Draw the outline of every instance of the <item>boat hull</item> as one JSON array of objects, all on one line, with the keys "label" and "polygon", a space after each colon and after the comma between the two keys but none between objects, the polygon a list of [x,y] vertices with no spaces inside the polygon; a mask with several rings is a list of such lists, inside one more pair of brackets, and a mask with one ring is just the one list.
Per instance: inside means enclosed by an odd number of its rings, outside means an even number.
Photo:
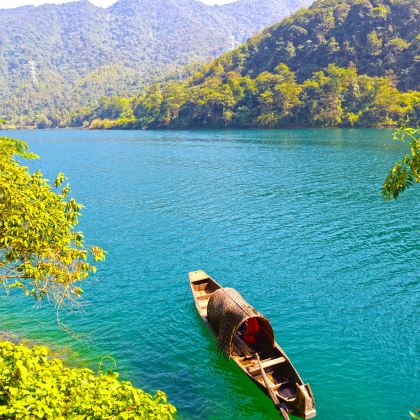
[{"label": "boat hull", "polygon": [[[270,352],[273,356],[259,363],[255,353],[241,339],[239,335],[234,336],[234,350],[229,356],[248,377],[265,393],[274,401],[279,402],[276,405],[278,409],[284,408],[287,412],[304,419],[309,419],[316,416],[313,395],[309,384],[304,384],[298,373],[282,348],[275,341]],[[211,332],[217,337],[217,333],[209,321],[207,315],[207,307],[212,294],[222,287],[204,271],[200,270],[189,273],[190,286],[198,313]]]}]

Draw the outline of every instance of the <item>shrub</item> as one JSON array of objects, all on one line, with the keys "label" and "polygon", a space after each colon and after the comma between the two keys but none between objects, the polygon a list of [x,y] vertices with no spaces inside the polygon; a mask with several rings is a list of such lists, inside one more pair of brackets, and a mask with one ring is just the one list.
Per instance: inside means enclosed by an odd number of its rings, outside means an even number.
[{"label": "shrub", "polygon": [[0,418],[41,419],[49,418],[96,419],[130,419],[134,418],[157,419],[173,419],[176,411],[175,407],[168,403],[165,393],[159,391],[153,396],[135,387],[129,382],[118,381],[118,373],[110,372],[96,375],[92,370],[66,367],[60,359],[50,357],[50,352],[47,347],[37,346],[30,348],[20,344],[16,345],[5,341],[0,343]]}]

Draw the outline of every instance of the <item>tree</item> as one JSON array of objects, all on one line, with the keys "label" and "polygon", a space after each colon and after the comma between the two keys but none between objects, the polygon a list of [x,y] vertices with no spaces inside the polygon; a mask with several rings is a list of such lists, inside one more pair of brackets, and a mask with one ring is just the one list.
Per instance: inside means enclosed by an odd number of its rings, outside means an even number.
[{"label": "tree", "polygon": [[399,141],[410,141],[410,152],[400,161],[396,163],[389,173],[384,183],[382,191],[386,199],[397,199],[402,192],[409,188],[415,183],[420,183],[420,128],[403,127],[396,130],[393,136],[393,139]]},{"label": "tree", "polygon": [[147,92],[147,93],[142,95],[137,101],[135,105],[134,113],[140,124],[141,128],[147,128],[153,125],[159,119],[161,112],[161,106],[163,101],[163,97],[160,86],[157,84],[153,84]]},{"label": "tree", "polygon": [[381,50],[382,46],[383,43],[381,38],[379,38],[375,30],[368,35],[367,40],[367,49],[370,54],[374,56],[377,56],[381,54]]},{"label": "tree", "polygon": [[67,178],[60,173],[52,186],[39,170],[31,174],[29,169],[21,165],[15,158],[31,159],[38,158],[29,149],[25,142],[7,137],[0,137],[0,283],[8,290],[15,288],[21,289],[25,294],[39,300],[47,298],[59,306],[67,300],[72,300],[81,294],[80,282],[97,269],[88,261],[92,260],[97,261],[104,260],[105,256],[103,249],[93,246],[89,249],[85,247],[83,233],[76,230],[82,206],[72,198],[67,199],[70,189],[69,183],[61,187]]},{"label": "tree", "polygon": [[117,119],[121,117],[125,114],[129,114],[132,112],[131,107],[130,101],[128,98],[118,97],[102,97],[99,102],[96,112],[97,117],[103,119]]}]

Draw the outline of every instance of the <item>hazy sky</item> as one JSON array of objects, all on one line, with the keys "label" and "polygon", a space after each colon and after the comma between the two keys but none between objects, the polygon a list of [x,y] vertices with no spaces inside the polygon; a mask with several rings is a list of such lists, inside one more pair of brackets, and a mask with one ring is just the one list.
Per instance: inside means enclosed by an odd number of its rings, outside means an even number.
[{"label": "hazy sky", "polygon": [[[21,6],[30,4],[34,5],[38,5],[48,3],[64,3],[72,0],[0,0],[0,8],[9,8]],[[118,0],[89,0],[90,2],[99,6],[106,7],[116,2]],[[229,3],[235,0],[200,0],[203,2],[209,4],[220,4]]]}]

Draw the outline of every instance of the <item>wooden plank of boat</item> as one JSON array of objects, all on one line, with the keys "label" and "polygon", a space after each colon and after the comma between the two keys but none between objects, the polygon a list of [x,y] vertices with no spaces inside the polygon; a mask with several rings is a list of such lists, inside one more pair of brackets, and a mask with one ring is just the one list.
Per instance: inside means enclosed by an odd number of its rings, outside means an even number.
[{"label": "wooden plank of boat", "polygon": [[269,395],[273,402],[275,406],[280,412],[284,420],[290,420],[290,418],[285,408],[280,402],[276,394],[275,393],[274,386],[271,385],[269,381],[265,372],[265,369],[262,362],[261,361],[259,356],[257,352],[256,357],[258,362],[258,366],[264,382],[265,386],[268,391]]},{"label": "wooden plank of boat", "polygon": [[[268,359],[263,362],[261,362],[261,365],[264,369],[273,368],[279,364],[282,363],[286,362],[286,359],[282,356],[281,356],[274,359]],[[255,366],[257,367],[249,367],[248,372],[252,375],[260,372],[260,370],[259,366]]]},{"label": "wooden plank of boat", "polygon": [[[273,338],[271,342],[263,335],[255,345],[246,344],[241,337],[238,325],[231,340],[228,357],[232,358],[248,377],[256,383],[272,400],[279,412],[284,418],[288,418],[288,413],[307,419],[315,417],[316,413],[312,391],[309,384],[304,384],[298,373],[283,350]],[[210,323],[208,311],[209,302],[214,294],[213,300],[223,292],[229,289],[224,289],[204,271],[199,270],[189,273],[189,280],[196,307],[201,317],[212,333],[219,339],[218,330]],[[262,315],[259,320],[265,327],[272,329],[267,320]],[[226,299],[234,299],[226,291]]]}]

